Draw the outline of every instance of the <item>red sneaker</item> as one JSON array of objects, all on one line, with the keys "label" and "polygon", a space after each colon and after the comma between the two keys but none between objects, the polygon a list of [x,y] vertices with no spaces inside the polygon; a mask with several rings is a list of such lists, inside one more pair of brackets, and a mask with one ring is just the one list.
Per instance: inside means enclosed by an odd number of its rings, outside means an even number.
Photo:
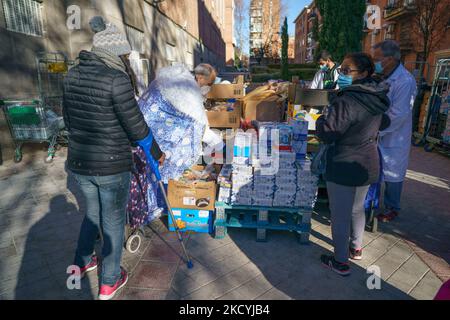
[{"label": "red sneaker", "polygon": [[96,270],[98,266],[98,260],[96,256],[94,254],[94,257],[93,255],[89,264],[82,268],[80,268],[80,274],[81,278],[84,278],[87,273],[91,271]]},{"label": "red sneaker", "polygon": [[111,300],[122,287],[124,287],[128,280],[128,276],[126,271],[122,268],[121,269],[121,276],[114,286],[102,285],[101,284],[99,295],[99,300]]},{"label": "red sneaker", "polygon": [[390,222],[396,218],[399,214],[398,212],[394,210],[391,210],[383,214],[378,215],[377,218],[379,221],[384,222]]},{"label": "red sneaker", "polygon": [[350,259],[355,260],[362,260],[362,249],[356,249],[350,248]]}]

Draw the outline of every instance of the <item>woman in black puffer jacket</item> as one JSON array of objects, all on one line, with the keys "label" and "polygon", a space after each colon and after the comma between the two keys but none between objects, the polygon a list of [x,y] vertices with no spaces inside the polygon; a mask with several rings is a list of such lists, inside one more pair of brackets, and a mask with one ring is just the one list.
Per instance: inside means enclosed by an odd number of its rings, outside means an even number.
[{"label": "woman in black puffer jacket", "polygon": [[[132,51],[125,36],[112,24],[106,24],[101,17],[96,17],[90,22],[95,34],[92,52],[82,51],[79,56],[79,64],[71,69],[65,79],[63,104],[64,118],[69,134],[68,168],[80,186],[87,203],[87,212],[81,228],[74,264],[78,266],[82,275],[97,268],[97,257],[93,254],[95,241],[100,231],[103,237],[102,264],[99,298],[103,300],[111,299],[127,281],[127,273],[120,267],[123,244],[127,201],[130,188],[132,161],[131,145],[146,138],[150,132],[137,105],[130,72],[126,58]],[[163,161],[164,156],[155,140],[150,150],[154,158]]]},{"label": "woman in black puffer jacket", "polygon": [[327,163],[325,175],[330,203],[332,226],[332,234],[335,252],[334,256],[322,256],[322,262],[341,275],[346,275],[350,273],[348,262],[349,256],[358,260],[362,258],[362,246],[365,223],[364,201],[370,185],[378,181],[380,173],[380,161],[377,146],[378,133],[389,126],[390,120],[384,115],[390,106],[390,102],[387,96],[387,88],[382,87],[371,77],[374,72],[374,64],[370,56],[364,53],[356,53],[347,55],[339,70],[340,74],[338,84],[340,89],[335,97],[331,99],[328,115],[320,117],[317,122],[317,130],[319,138],[325,143],[331,145],[327,153]]}]

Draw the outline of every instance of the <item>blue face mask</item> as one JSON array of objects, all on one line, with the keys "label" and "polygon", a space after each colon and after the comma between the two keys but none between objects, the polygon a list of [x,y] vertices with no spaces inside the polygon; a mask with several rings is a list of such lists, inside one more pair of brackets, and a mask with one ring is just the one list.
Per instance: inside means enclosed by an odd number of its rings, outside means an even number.
[{"label": "blue face mask", "polygon": [[326,65],[321,65],[320,67],[321,71],[328,71],[328,66]]},{"label": "blue face mask", "polygon": [[382,74],[384,70],[384,69],[381,62],[377,62],[376,64],[375,62],[375,73],[380,74]]},{"label": "blue face mask", "polygon": [[340,89],[342,89],[346,87],[351,86],[353,82],[353,78],[351,76],[345,75],[339,75],[339,77],[337,81],[337,83]]}]

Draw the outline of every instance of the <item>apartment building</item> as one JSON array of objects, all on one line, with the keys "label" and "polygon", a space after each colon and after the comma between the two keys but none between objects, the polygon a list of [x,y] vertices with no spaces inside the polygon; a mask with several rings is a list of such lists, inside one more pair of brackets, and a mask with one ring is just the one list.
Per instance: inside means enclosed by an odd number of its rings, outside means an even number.
[{"label": "apartment building", "polygon": [[0,80],[0,98],[33,98],[38,96],[37,83],[36,55],[40,52],[62,51],[70,60],[75,60],[81,50],[91,48],[93,35],[89,25],[90,18],[96,15],[101,15],[118,26],[127,36],[138,59],[139,72],[147,83],[153,78],[158,68],[177,63],[184,63],[192,70],[197,63],[208,62],[220,69],[233,62],[234,56],[234,38],[233,34],[234,24],[234,0],[167,0],[160,2],[147,0],[0,0]]},{"label": "apartment building", "polygon": [[[371,30],[364,26],[364,34],[362,46],[365,52],[371,53],[373,45],[384,40],[389,39],[395,40],[400,44],[402,55],[402,60],[405,65],[412,73],[417,75],[421,66],[424,66],[425,78],[430,82],[433,76],[436,59],[450,57],[450,20],[448,26],[439,31],[445,34],[439,42],[430,55],[426,62],[424,59],[418,33],[413,31],[413,26],[417,10],[415,0],[367,0],[367,5],[377,5],[380,9],[381,28],[376,30]],[[295,37],[295,59],[296,63],[304,63],[313,62],[314,54],[317,47],[317,43],[313,38],[312,28],[314,23],[314,19],[318,19],[318,24],[320,29],[321,19],[320,13],[315,6],[315,2],[313,0],[310,5],[305,7],[300,13],[294,22],[296,26]]]},{"label": "apartment building", "polygon": [[438,58],[450,58],[450,25],[437,32],[443,32],[443,36],[426,61],[424,61],[423,50],[420,44],[420,34],[414,31],[415,18],[418,13],[415,0],[369,0],[367,5],[376,5],[380,7],[381,15],[381,29],[377,30],[369,30],[365,28],[365,36],[363,40],[363,47],[366,52],[370,53],[374,44],[387,39],[392,39],[397,41],[400,45],[402,56],[402,60],[408,70],[417,76],[418,72],[423,65],[424,69],[424,75],[427,81],[431,82],[434,75],[434,67]]},{"label": "apartment building", "polygon": [[319,11],[315,4],[315,0],[312,3],[304,8],[297,17],[294,22],[295,24],[295,62],[301,64],[314,62],[314,59],[318,45],[317,39],[314,39],[313,32],[314,24],[318,22],[319,28],[321,23],[321,16]]},{"label": "apartment building", "polygon": [[297,17],[294,22],[295,24],[295,63],[305,63],[307,59],[308,45],[307,46],[308,32],[308,6],[306,6]]},{"label": "apartment building", "polygon": [[290,61],[294,62],[295,58],[295,37],[289,37],[288,50],[288,57],[289,61]]},{"label": "apartment building", "polygon": [[280,17],[281,13],[280,0],[251,0],[250,5],[250,56],[253,60],[256,56],[261,54],[261,49],[263,49],[263,58],[274,59],[279,59],[279,47],[281,36],[280,32],[281,28],[280,23]]}]

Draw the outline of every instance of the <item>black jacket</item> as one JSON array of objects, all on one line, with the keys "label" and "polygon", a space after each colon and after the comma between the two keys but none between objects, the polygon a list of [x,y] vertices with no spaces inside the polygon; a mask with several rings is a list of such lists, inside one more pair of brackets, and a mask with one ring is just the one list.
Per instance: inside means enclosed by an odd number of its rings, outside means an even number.
[{"label": "black jacket", "polygon": [[[75,173],[82,175],[104,176],[117,174],[132,170],[132,161],[131,144],[147,137],[149,130],[135,100],[134,93],[129,76],[123,72],[110,68],[92,52],[82,51],[79,56],[79,64],[70,70],[64,81],[63,114],[69,134],[68,168]],[[162,154],[155,141],[152,147],[152,154],[158,160]]]},{"label": "black jacket", "polygon": [[390,120],[384,114],[390,106],[390,102],[386,94],[387,90],[379,87],[377,83],[370,78],[367,78],[339,91],[336,96],[331,99],[329,113],[326,118],[322,115],[317,122],[317,132],[320,139],[327,144],[332,144],[327,154],[327,164],[325,177],[327,181],[346,186],[366,186],[378,181],[380,173],[379,154],[377,148],[377,139],[379,131],[387,128],[390,124]]}]

